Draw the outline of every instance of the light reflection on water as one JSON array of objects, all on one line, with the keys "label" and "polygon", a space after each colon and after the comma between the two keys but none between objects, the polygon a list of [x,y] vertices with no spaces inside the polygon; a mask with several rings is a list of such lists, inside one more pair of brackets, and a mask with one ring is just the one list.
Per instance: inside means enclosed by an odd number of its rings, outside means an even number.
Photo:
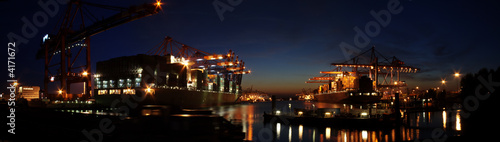
[{"label": "light reflection on water", "polygon": [[[289,125],[281,123],[268,124],[264,124],[263,116],[264,112],[270,112],[271,108],[271,101],[251,104],[243,104],[224,106],[212,107],[211,110],[229,120],[234,119],[241,119],[243,130],[246,134],[245,140],[254,141],[276,141],[280,142],[289,141],[305,141],[303,142],[317,141],[396,141],[396,129],[385,129],[381,128],[363,129],[342,129],[329,126],[322,126],[294,125]],[[409,141],[416,139],[422,139],[431,138],[433,129],[442,129],[448,134],[452,135],[461,130],[460,111],[452,110],[446,110],[446,112],[427,112],[409,113],[409,119],[402,120],[408,122],[409,126],[405,127],[401,127],[401,139]],[[294,101],[277,102],[277,108],[287,113],[292,112],[293,108],[310,108],[314,105],[315,108],[342,108],[344,104],[330,104],[326,103]]]}]

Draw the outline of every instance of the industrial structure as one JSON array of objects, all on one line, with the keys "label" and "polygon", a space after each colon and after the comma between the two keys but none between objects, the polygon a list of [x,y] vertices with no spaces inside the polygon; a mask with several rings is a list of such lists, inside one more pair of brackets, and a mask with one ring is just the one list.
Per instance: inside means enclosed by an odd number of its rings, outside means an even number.
[{"label": "industrial structure", "polygon": [[[43,37],[40,49],[37,54],[38,59],[45,59],[44,76],[44,94],[48,94],[48,83],[60,81],[60,88],[58,91],[58,97],[62,97],[67,100],[77,97],[86,99],[91,97],[90,92],[92,85],[90,74],[91,70],[90,47],[90,37],[117,26],[142,18],[156,14],[161,10],[162,3],[159,1],[153,4],[145,4],[138,6],[134,6],[127,8],[91,3],[80,0],[72,0],[68,2],[66,10],[60,20],[60,22],[54,30],[54,34],[48,34]],[[95,16],[87,7],[101,8],[114,11],[118,11],[118,13],[106,18],[100,19]],[[70,92],[70,84],[79,82],[84,82],[85,86],[84,93],[80,96],[73,96]]]},{"label": "industrial structure", "polygon": [[306,83],[323,83],[319,87],[317,93],[314,97],[319,101],[332,102],[376,102],[382,99],[389,99],[395,93],[401,93],[402,87],[406,87],[407,85],[400,77],[400,73],[415,73],[420,69],[403,64],[404,62],[395,57],[387,58],[373,48],[364,52],[343,63],[332,63],[331,65],[336,66],[336,68],[330,71],[321,71],[322,76],[310,78]]},{"label": "industrial structure", "polygon": [[199,50],[176,41],[170,37],[166,37],[162,43],[148,52],[149,55],[141,54],[133,56],[119,57],[97,63],[94,77],[96,85],[94,90],[96,95],[94,96],[98,104],[111,105],[113,100],[117,100],[124,95],[133,95],[145,98],[140,103],[153,104],[164,104],[188,107],[199,107],[226,104],[235,102],[238,97],[241,93],[241,87],[242,75],[251,72],[245,70],[244,62],[231,50],[226,54],[214,54]]}]

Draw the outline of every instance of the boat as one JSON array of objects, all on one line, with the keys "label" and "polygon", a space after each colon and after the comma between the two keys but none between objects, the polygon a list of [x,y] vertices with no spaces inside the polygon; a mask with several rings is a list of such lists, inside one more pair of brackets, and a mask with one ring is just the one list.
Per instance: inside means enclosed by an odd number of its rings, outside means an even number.
[{"label": "boat", "polygon": [[352,109],[330,108],[306,109],[301,109],[295,108],[292,113],[285,113],[278,110],[271,113],[264,113],[263,117],[265,123],[274,123],[297,124],[301,124],[315,126],[322,126],[343,127],[356,128],[379,127],[391,127],[396,125],[397,120],[391,109],[376,108],[360,109]]},{"label": "boat", "polygon": [[406,91],[407,84],[403,81],[400,80],[400,73],[415,73],[420,69],[406,65],[403,61],[402,61],[395,57],[389,58],[385,57],[375,50],[375,47],[372,48],[343,63],[332,63],[331,65],[337,67],[330,71],[321,71],[322,76],[310,78],[306,83],[321,83],[318,89],[312,92],[316,100],[320,102],[335,103],[376,103],[382,101],[390,100],[394,98],[394,94]]},{"label": "boat", "polygon": [[[214,106],[234,103],[241,94],[241,85],[242,73],[238,71],[226,69],[229,68],[242,68],[242,65],[235,63],[231,66],[227,65],[220,65],[218,61],[211,64],[200,64],[204,60],[212,60],[212,58],[204,58],[205,56],[192,57],[188,59],[171,55],[151,55],[139,54],[134,56],[127,56],[114,58],[104,61],[97,62],[96,69],[96,73],[93,77],[95,86],[93,90],[95,100],[98,105],[109,106],[115,108],[125,103],[142,104],[174,105],[189,108],[197,108]],[[234,53],[226,55],[221,55],[216,59],[222,62],[234,61],[229,56],[234,56]]]},{"label": "boat", "polygon": [[248,103],[265,102],[271,100],[271,96],[270,98],[267,93],[261,91],[255,90],[252,89],[254,88],[248,88],[247,90],[243,91],[242,95],[238,98],[238,102],[244,103]]},{"label": "boat", "polygon": [[[379,92],[375,91],[371,85],[374,82],[365,76],[363,76],[358,79],[351,74],[346,72],[335,77],[337,81],[332,81],[330,84],[335,87],[329,87],[326,85],[320,86],[318,93],[314,95],[315,99],[320,102],[335,103],[375,103],[381,100],[382,96]],[[331,88],[329,90],[326,88]]]}]

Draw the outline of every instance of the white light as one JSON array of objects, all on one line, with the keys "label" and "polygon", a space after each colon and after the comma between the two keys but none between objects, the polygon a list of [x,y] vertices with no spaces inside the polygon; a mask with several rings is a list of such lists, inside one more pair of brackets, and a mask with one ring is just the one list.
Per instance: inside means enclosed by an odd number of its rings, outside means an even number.
[{"label": "white light", "polygon": [[369,115],[365,112],[361,113],[361,116],[365,116]]},{"label": "white light", "polygon": [[43,38],[43,42],[44,42],[48,39],[50,39],[48,34],[46,34]]},{"label": "white light", "polygon": [[279,123],[276,124],[276,131],[278,140],[279,139],[281,131],[281,124]]},{"label": "white light", "polygon": [[331,134],[331,128],[330,127],[326,127],[325,134],[327,140],[330,140]]},{"label": "white light", "polygon": [[362,130],[362,139],[365,140],[368,138],[368,132],[366,130]]}]

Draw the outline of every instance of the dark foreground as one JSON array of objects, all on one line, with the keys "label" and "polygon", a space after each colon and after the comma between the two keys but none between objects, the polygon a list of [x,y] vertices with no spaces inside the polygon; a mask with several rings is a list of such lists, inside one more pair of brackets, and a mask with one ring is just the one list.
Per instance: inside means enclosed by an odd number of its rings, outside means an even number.
[{"label": "dark foreground", "polygon": [[[163,106],[153,108],[145,109],[137,116],[126,116],[118,114],[110,113],[103,115],[99,113],[93,114],[62,112],[52,109],[22,108],[18,108],[16,112],[15,135],[2,133],[2,140],[7,141],[74,141],[178,141],[243,141],[244,135],[241,131],[241,127],[232,123],[221,117],[214,115],[207,111],[200,111],[196,112],[190,111],[174,111]],[[167,117],[163,114],[169,114]]]}]

